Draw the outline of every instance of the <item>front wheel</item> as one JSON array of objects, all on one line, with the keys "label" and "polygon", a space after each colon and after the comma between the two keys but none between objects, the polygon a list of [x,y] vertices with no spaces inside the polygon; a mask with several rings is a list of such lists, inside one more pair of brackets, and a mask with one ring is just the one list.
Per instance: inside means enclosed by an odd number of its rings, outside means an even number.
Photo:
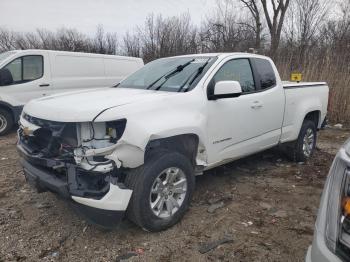
[{"label": "front wheel", "polygon": [[160,231],[168,228],[174,225],[182,218],[189,206],[194,188],[195,184],[194,171],[189,159],[177,152],[161,151],[152,155],[143,166],[130,172],[126,177],[125,184],[134,191],[133,192],[127,212],[128,218],[147,231]]},{"label": "front wheel", "polygon": [[13,119],[11,114],[6,110],[0,109],[0,135],[4,135],[8,133],[11,129],[13,125]]},{"label": "front wheel", "polygon": [[317,134],[316,127],[314,122],[309,120],[304,120],[297,140],[294,145],[293,152],[293,157],[295,161],[300,162],[304,162],[308,159],[310,158],[313,153],[316,146],[316,142]]}]

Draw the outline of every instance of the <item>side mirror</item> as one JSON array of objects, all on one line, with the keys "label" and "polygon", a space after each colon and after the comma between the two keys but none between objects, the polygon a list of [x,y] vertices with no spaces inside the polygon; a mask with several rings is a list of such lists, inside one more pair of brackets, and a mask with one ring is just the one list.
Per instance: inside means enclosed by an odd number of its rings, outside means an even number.
[{"label": "side mirror", "polygon": [[242,93],[242,89],[240,83],[237,81],[220,81],[216,83],[214,87],[214,92],[213,99],[224,98],[237,97],[241,95]]},{"label": "side mirror", "polygon": [[2,68],[4,69],[0,69],[0,86],[4,86],[13,84],[13,78],[11,72],[6,68]]}]

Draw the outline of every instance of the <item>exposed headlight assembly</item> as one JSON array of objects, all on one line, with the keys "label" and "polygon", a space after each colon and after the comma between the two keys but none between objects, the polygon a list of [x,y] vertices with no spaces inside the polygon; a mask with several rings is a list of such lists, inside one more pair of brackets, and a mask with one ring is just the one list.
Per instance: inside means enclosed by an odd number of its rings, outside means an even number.
[{"label": "exposed headlight assembly", "polygon": [[86,143],[94,141],[100,141],[104,140],[109,142],[114,143],[120,139],[124,132],[126,125],[126,119],[120,119],[115,121],[103,122],[86,122],[80,124],[80,131],[79,131],[82,143]]},{"label": "exposed headlight assembly", "polygon": [[109,160],[103,157],[113,152],[113,151],[117,145],[117,141],[122,137],[126,127],[126,119],[121,119],[119,120],[104,122],[90,122],[80,123],[77,130],[79,145],[74,151],[74,158],[76,163],[86,170],[91,170],[105,172],[111,171],[114,167],[113,161]]}]

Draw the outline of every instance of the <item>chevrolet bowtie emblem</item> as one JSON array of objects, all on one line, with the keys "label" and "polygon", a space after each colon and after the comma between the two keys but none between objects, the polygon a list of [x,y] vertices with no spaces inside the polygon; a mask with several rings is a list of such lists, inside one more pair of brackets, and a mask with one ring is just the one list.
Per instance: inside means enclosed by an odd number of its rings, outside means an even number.
[{"label": "chevrolet bowtie emblem", "polygon": [[29,136],[31,133],[30,129],[27,127],[23,127],[23,133],[25,136]]}]

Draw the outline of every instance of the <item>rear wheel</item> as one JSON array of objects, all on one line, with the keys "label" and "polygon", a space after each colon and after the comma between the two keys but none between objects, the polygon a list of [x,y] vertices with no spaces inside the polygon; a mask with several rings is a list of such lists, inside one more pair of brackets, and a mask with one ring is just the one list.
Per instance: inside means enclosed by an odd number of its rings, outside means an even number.
[{"label": "rear wheel", "polygon": [[160,151],[151,156],[143,166],[134,170],[126,176],[125,184],[133,190],[127,213],[128,218],[147,231],[159,231],[170,227],[177,223],[183,216],[188,208],[194,188],[195,183],[193,167],[188,159],[184,156],[176,152]]},{"label": "rear wheel", "polygon": [[11,113],[10,114],[7,110],[1,109],[0,110],[0,135],[4,135],[8,133],[11,129],[13,125],[13,119]]},{"label": "rear wheel", "polygon": [[316,127],[314,122],[309,120],[304,120],[297,140],[295,143],[292,151],[293,155],[293,159],[298,162],[303,162],[310,158],[313,153],[316,146],[316,142],[317,134]]}]

